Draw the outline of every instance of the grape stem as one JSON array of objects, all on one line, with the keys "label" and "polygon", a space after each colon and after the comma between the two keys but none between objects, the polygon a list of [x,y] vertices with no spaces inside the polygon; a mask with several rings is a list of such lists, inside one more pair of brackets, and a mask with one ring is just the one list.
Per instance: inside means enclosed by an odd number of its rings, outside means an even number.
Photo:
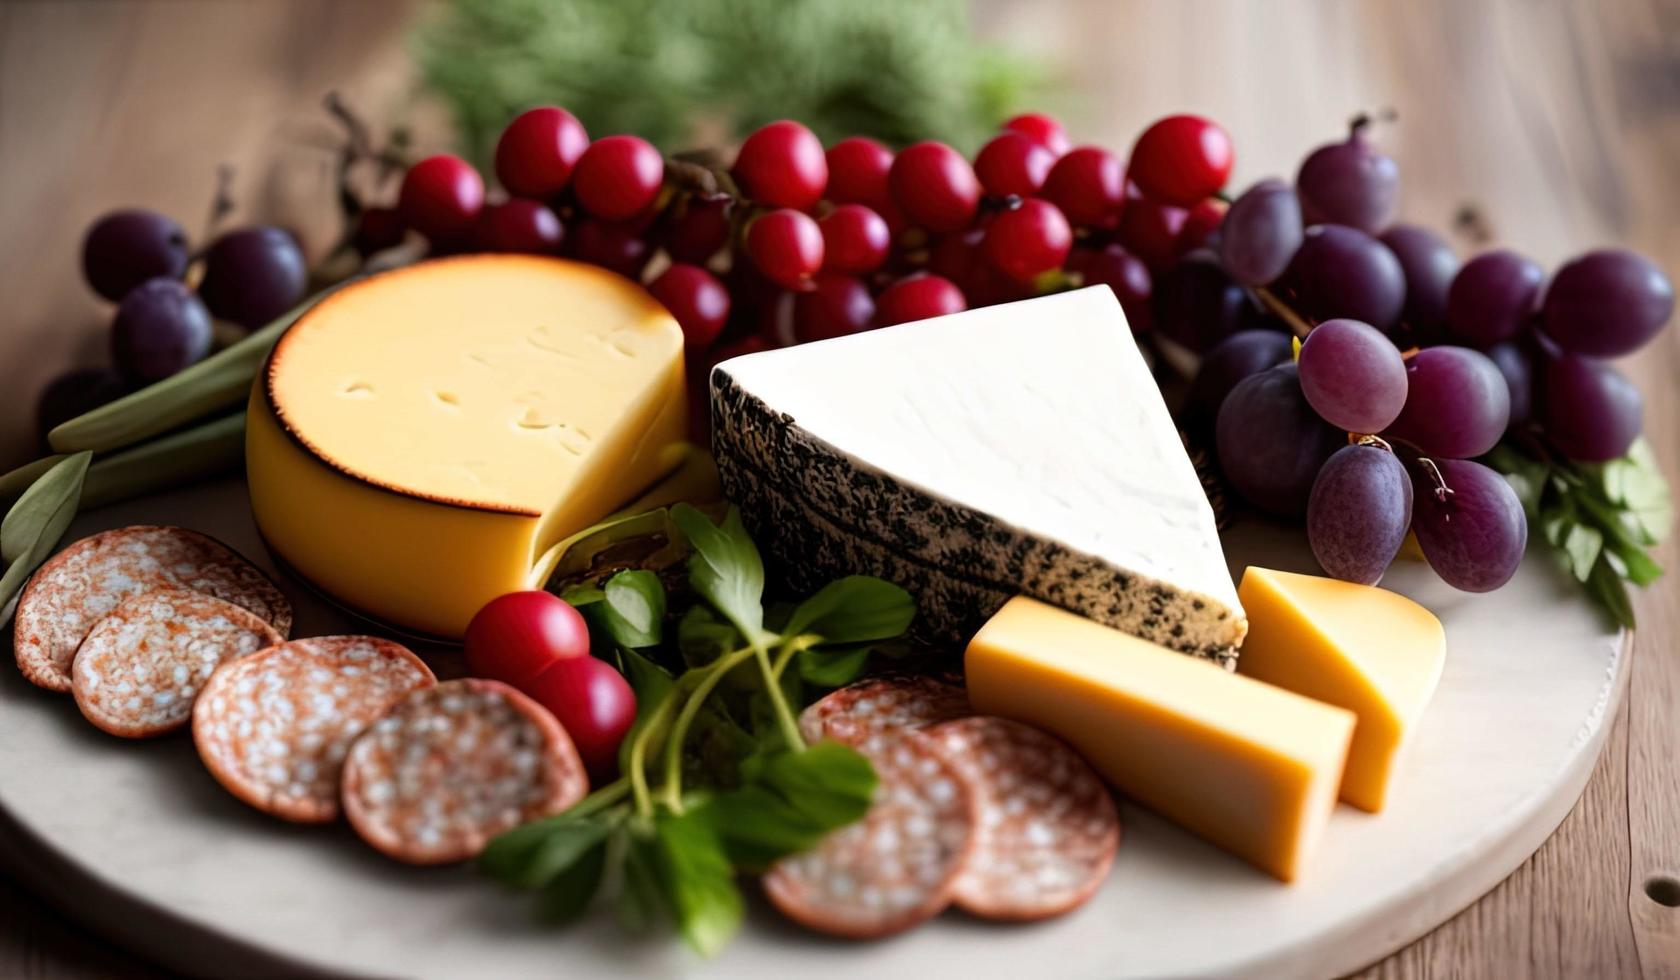
[{"label": "grape stem", "polygon": [[1305,339],[1312,330],[1312,325],[1278,297],[1267,287],[1256,287],[1255,293],[1268,310],[1282,319],[1299,339]]},{"label": "grape stem", "polygon": [[1435,461],[1427,457],[1419,456],[1418,463],[1427,473],[1435,485],[1434,490],[1435,495],[1439,501],[1444,503],[1454,492],[1445,482],[1444,477]]},{"label": "grape stem", "polygon": [[1392,445],[1378,435],[1372,434],[1350,434],[1350,443],[1363,446],[1374,446],[1394,454],[1395,450]]}]

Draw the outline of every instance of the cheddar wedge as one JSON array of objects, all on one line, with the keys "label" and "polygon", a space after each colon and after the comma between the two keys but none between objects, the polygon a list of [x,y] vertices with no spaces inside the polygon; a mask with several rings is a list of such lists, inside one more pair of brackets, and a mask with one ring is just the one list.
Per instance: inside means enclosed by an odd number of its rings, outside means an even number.
[{"label": "cheddar wedge", "polygon": [[1350,712],[1248,679],[1029,598],[1016,597],[992,617],[968,645],[965,661],[969,697],[976,711],[1015,719],[1055,733],[1075,748],[1119,791],[1286,882],[1300,876],[1333,808],[1355,719]]},{"label": "cheddar wedge", "polygon": [[681,331],[675,321],[639,285],[598,268],[551,258],[480,254],[425,262],[342,287],[304,314],[280,339],[253,388],[247,427],[247,468],[253,510],[261,532],[280,558],[340,604],[408,631],[448,638],[458,637],[478,607],[503,592],[541,586],[554,544],[635,498],[684,460],[685,405]]},{"label": "cheddar wedge", "polygon": [[1388,590],[1328,578],[1251,567],[1246,570],[1238,592],[1251,621],[1239,668],[1239,673],[1354,712],[1358,719],[1340,792],[1344,802],[1374,813],[1384,808],[1396,770],[1441,675],[1445,659],[1445,635],[1438,618],[1416,602]]}]

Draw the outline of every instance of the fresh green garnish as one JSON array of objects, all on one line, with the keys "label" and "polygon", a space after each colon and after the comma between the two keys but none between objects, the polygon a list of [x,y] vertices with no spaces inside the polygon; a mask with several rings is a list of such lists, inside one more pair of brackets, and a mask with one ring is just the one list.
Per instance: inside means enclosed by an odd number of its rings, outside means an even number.
[{"label": "fresh green garnish", "polygon": [[620,571],[600,585],[573,585],[562,594],[586,616],[597,649],[611,649],[637,695],[638,716],[620,749],[621,776],[563,814],[516,828],[495,839],[480,856],[481,870],[509,887],[538,893],[538,915],[546,921],[568,921],[585,912],[604,880],[617,880],[616,914],[623,927],[640,932],[669,919],[691,947],[708,956],[720,950],[737,929],[744,912],[736,875],[762,870],[783,856],[812,848],[827,834],[864,816],[877,781],[870,763],[852,748],[829,742],[806,746],[793,713],[805,685],[831,688],[855,679],[879,645],[901,637],[915,614],[914,602],[902,588],[860,575],[838,580],[796,605],[764,606],[764,563],[733,508],[717,525],[693,507],[679,504],[667,516],[692,551],[686,568],[688,585],[698,600],[665,629],[669,599],[658,575],[642,570]]},{"label": "fresh green garnish", "polygon": [[55,464],[29,486],[0,521],[0,561],[4,562],[4,573],[0,575],[0,626],[9,621],[15,608],[15,601],[29,576],[47,558],[75,515],[92,454],[84,451],[67,456]]}]

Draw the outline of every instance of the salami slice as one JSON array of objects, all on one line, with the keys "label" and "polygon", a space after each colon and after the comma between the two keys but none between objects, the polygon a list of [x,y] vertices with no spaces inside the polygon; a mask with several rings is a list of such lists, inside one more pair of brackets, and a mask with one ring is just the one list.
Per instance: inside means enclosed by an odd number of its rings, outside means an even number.
[{"label": "salami slice", "polygon": [[287,820],[305,823],[331,822],[339,814],[339,783],[344,757],[352,741],[406,693],[436,684],[430,669],[407,648],[395,642],[367,636],[331,636],[290,641],[224,664],[210,678],[193,709],[193,740],[206,767],[223,786],[246,803]]},{"label": "salami slice", "polygon": [[201,533],[177,527],[140,525],[102,532],[69,545],[37,570],[19,600],[14,625],[15,658],[25,677],[40,687],[61,691],[71,690],[71,665],[77,648],[95,624],[126,598],[159,588],[174,587],[195,590],[240,605],[266,621],[283,637],[290,631],[292,611],[285,597],[261,571],[223,544]]},{"label": "salami slice", "polygon": [[875,938],[895,934],[931,918],[948,906],[975,844],[977,827],[974,793],[936,746],[917,733],[900,735],[870,754],[879,779],[874,801],[864,818],[827,836],[815,849],[779,860],[763,878],[767,897],[784,915],[816,931],[847,938]]},{"label": "salami slice", "polygon": [[923,676],[897,675],[866,679],[832,692],[805,709],[799,719],[800,731],[808,743],[828,738],[854,747],[868,755],[874,754],[902,733],[945,721],[969,716],[973,713],[965,692],[961,687]]},{"label": "salami slice", "polygon": [[343,807],[351,825],[364,840],[393,859],[420,865],[453,863],[475,857],[494,836],[530,820],[558,813],[582,799],[588,792],[588,780],[571,738],[548,711],[507,684],[489,680],[462,678],[408,694],[355,740],[345,761],[342,784]]},{"label": "salami slice", "polygon": [[125,599],[95,625],[78,648],[72,665],[73,695],[84,716],[103,731],[126,738],[151,737],[181,728],[190,721],[193,703],[216,668],[224,662],[281,642],[284,638],[264,620],[238,605],[195,591],[167,587]]},{"label": "salami slice", "polygon": [[1035,920],[1061,914],[1085,902],[1104,881],[1118,848],[1120,828],[1116,807],[1101,779],[1074,751],[1055,738],[1029,726],[996,717],[973,717],[939,724],[921,734],[941,749],[957,773],[974,787],[978,817],[976,851],[955,886],[954,901],[960,907],[981,917],[1015,921]]}]

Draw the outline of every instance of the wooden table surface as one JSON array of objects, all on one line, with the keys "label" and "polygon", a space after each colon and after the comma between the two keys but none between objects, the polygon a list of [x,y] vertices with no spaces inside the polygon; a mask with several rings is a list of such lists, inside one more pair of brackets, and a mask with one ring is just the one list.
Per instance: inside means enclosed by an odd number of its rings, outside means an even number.
[{"label": "wooden table surface", "polygon": [[[1486,215],[1496,239],[1552,266],[1585,247],[1618,242],[1644,251],[1680,279],[1680,3],[1675,0],[1394,0],[1390,2],[981,2],[975,15],[980,31],[1040,55],[1053,68],[1055,96],[1046,101],[1086,140],[1120,148],[1154,116],[1183,109],[1208,113],[1229,127],[1239,149],[1237,183],[1293,171],[1304,151],[1335,135],[1354,111],[1392,106],[1400,122],[1383,136],[1403,168],[1405,218],[1445,228],[1460,205],[1471,201]],[[403,46],[414,8],[400,3],[0,2],[0,393],[0,470],[29,454],[32,403],[42,383],[71,363],[100,363],[108,313],[88,295],[77,273],[77,241],[92,216],[114,206],[144,204],[176,215],[192,229],[209,207],[217,164],[233,163],[242,214],[284,218],[317,245],[332,236],[326,156],[306,144],[320,129],[319,98],[337,88],[375,119],[420,118],[420,132],[436,131],[437,112],[420,104]],[[1493,892],[1420,941],[1370,968],[1370,977],[1680,976],[1680,910],[1650,897],[1680,873],[1680,572],[1640,595],[1630,690],[1584,797],[1544,848]],[[41,978],[158,975],[0,877],[0,976]],[[1646,428],[1671,482],[1680,487],[1680,328],[1626,364],[1646,395]],[[1672,539],[1658,557],[1671,570],[1680,564]]]}]

